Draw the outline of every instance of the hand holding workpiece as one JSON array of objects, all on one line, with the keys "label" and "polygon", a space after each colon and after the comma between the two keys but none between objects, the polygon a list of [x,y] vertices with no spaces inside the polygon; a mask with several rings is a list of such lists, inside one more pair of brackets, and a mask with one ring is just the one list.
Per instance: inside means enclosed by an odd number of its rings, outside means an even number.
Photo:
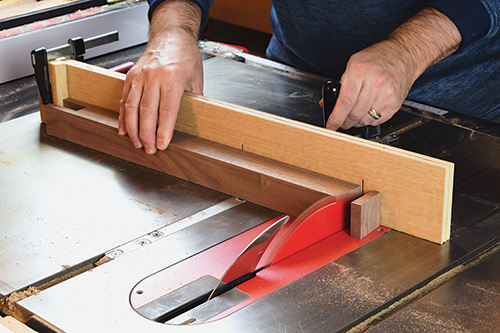
[{"label": "hand holding workpiece", "polygon": [[349,60],[341,80],[342,85],[337,102],[326,127],[335,130],[339,128],[348,129],[352,127],[360,127],[369,125],[376,126],[388,120],[398,111],[415,81],[427,68],[455,52],[460,45],[461,35],[454,23],[446,16],[434,8],[425,8],[409,20],[401,25],[386,39],[370,46],[352,55]]},{"label": "hand holding workpiece", "polygon": [[198,34],[201,20],[201,11],[198,6],[187,1],[171,1],[160,4],[155,10],[151,20],[150,37],[147,48],[135,65],[127,74],[120,107],[119,128],[119,134],[128,135],[136,148],[144,148],[147,154],[154,154],[157,149],[163,150],[167,148],[171,140],[181,99],[184,91],[188,91],[201,94],[203,89],[203,76],[201,55],[197,47]]}]

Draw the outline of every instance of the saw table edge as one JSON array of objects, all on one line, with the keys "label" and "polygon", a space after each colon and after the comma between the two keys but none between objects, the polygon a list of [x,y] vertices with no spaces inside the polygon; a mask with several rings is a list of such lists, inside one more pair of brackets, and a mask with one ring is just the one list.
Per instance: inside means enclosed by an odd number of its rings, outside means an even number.
[{"label": "saw table edge", "polygon": [[[185,93],[181,105],[176,125],[177,130],[288,164],[356,184],[364,184],[364,193],[374,190],[381,192],[381,224],[394,229],[437,243],[444,243],[450,236],[454,167],[453,163],[325,129],[248,108],[202,96]],[[61,96],[72,98],[110,110],[118,111],[121,98],[125,75],[87,64],[71,60],[57,60],[50,63],[52,89],[56,104],[60,102]]]}]

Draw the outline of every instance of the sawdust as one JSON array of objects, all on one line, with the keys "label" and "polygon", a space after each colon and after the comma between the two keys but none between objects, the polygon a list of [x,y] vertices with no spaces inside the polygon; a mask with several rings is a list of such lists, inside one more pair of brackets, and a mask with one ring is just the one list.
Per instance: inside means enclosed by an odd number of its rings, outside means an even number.
[{"label": "sawdust", "polygon": [[163,216],[165,214],[172,215],[176,217],[179,217],[179,215],[169,211],[156,207],[150,204],[144,202],[140,200],[134,198],[130,199],[142,205],[146,206],[146,208],[143,208],[147,211],[156,211],[159,215]]},{"label": "sawdust", "polygon": [[40,293],[40,290],[35,287],[30,286],[27,290],[18,292],[12,293],[8,298],[4,299],[0,307],[2,311],[6,314],[13,316],[15,316],[16,312],[16,303],[22,300],[31,296],[36,295]]},{"label": "sawdust", "polygon": [[[413,309],[415,310],[404,312],[405,319],[401,321],[399,329],[404,330],[412,330],[422,332],[441,332],[456,333],[467,332],[468,330],[459,323],[452,320],[448,320],[439,316],[435,314],[422,311]],[[405,325],[405,322],[412,323],[409,325]],[[401,327],[402,324],[405,327]]]},{"label": "sawdust", "polygon": [[466,283],[466,287],[467,286],[471,288],[475,289],[481,292],[482,293],[493,294],[491,295],[499,296],[500,294],[495,290],[489,290],[485,288],[478,285],[477,285],[470,283]]},{"label": "sawdust", "polygon": [[358,302],[362,299],[365,304],[381,304],[391,298],[392,293],[389,289],[377,287],[373,280],[369,277],[360,275],[351,267],[347,267],[335,262],[330,263],[335,266],[338,272],[334,277],[324,277],[322,283],[327,286],[329,285],[333,288],[343,288],[342,294],[345,302]]}]

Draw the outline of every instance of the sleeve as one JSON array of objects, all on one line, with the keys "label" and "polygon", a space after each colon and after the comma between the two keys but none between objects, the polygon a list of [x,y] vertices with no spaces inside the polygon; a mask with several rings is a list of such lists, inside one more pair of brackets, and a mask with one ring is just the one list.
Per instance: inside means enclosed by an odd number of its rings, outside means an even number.
[{"label": "sleeve", "polygon": [[484,37],[489,32],[492,25],[493,17],[492,13],[488,12],[483,4],[480,0],[431,0],[427,2],[427,6],[432,7],[442,12],[452,20],[460,32],[462,37],[462,42],[458,51],[458,53],[474,42]]},{"label": "sleeve", "polygon": [[[198,5],[202,11],[202,19],[200,27],[200,29],[204,28],[208,20],[208,11],[213,2],[213,0],[189,0],[191,1]],[[151,20],[152,14],[155,9],[158,5],[164,1],[165,0],[148,0],[149,5],[148,16],[149,20]]]}]

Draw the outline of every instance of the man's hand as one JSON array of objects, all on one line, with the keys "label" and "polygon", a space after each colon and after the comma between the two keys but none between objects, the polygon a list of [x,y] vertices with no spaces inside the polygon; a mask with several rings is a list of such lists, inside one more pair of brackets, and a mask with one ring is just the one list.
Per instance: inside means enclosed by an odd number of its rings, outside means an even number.
[{"label": "man's hand", "polygon": [[[461,40],[460,32],[449,18],[440,12],[432,8],[425,8],[395,30],[387,39],[366,48],[352,55],[347,64],[346,69],[341,79],[342,86],[336,104],[327,124],[327,128],[335,130],[339,128],[346,129],[370,125],[375,126],[387,121],[398,111],[414,82],[427,68],[455,52],[459,47]],[[373,108],[380,117],[376,119],[367,112]]]},{"label": "man's hand", "polygon": [[161,4],[155,9],[151,22],[150,37],[147,48],[136,64],[127,74],[120,107],[119,126],[119,134],[128,135],[136,148],[144,148],[147,154],[154,154],[157,149],[163,150],[167,148],[171,140],[181,99],[184,91],[188,91],[201,94],[203,89],[203,75],[201,55],[197,47],[198,34],[201,18],[201,9],[189,1],[166,1]]}]

